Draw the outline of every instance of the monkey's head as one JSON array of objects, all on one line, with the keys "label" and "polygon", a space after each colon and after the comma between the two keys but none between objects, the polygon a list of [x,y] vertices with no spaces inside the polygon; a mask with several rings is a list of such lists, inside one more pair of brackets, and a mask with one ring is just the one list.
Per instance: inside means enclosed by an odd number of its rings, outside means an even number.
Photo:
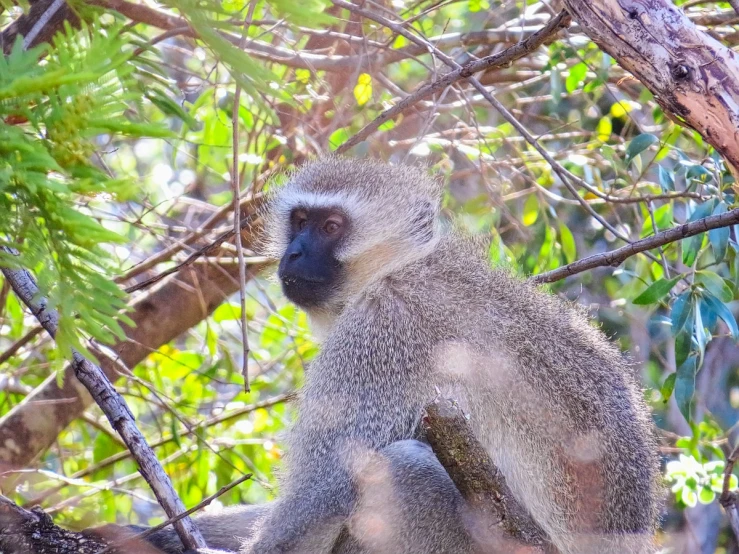
[{"label": "monkey's head", "polygon": [[265,214],[264,253],[280,261],[278,272],[286,296],[301,307],[310,310],[334,310],[373,281],[431,252],[440,234],[437,219],[440,205],[441,183],[427,175],[423,170],[408,166],[393,166],[371,161],[330,157],[307,164],[292,174],[285,185],[274,192],[268,202]]}]

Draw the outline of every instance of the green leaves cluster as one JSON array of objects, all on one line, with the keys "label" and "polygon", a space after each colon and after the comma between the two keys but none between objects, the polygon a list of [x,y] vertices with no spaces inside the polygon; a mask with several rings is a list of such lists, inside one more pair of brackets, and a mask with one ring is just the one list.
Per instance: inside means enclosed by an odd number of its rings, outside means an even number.
[{"label": "green leaves cluster", "polygon": [[109,176],[92,157],[99,148],[95,141],[97,136],[162,137],[172,134],[164,127],[134,120],[127,111],[130,103],[139,99],[132,61],[133,46],[117,27],[105,29],[93,24],[79,33],[70,29],[56,37],[53,46],[42,46],[25,52],[19,39],[9,55],[0,59],[0,229],[0,244],[17,250],[18,256],[0,253],[0,264],[28,268],[36,274],[41,291],[60,315],[57,343],[64,358],[68,357],[72,348],[85,352],[78,329],[105,343],[124,335],[119,322],[130,322],[122,312],[126,304],[123,292],[108,279],[110,248],[124,239],[105,227],[85,210],[83,203],[99,197],[123,198],[130,193],[130,183]]}]

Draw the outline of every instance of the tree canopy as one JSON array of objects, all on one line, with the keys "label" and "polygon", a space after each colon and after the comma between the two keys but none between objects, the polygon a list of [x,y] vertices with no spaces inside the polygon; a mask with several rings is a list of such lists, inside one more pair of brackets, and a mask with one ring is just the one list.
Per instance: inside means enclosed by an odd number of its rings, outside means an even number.
[{"label": "tree canopy", "polygon": [[[721,518],[718,497],[734,490],[735,429],[739,416],[739,224],[735,125],[729,101],[739,88],[739,66],[730,54],[739,42],[739,16],[728,2],[696,1],[658,2],[678,23],[665,31],[675,44],[649,33],[647,3],[633,1],[632,32],[645,43],[609,43],[575,1],[403,0],[356,3],[340,0],[168,0],[157,5],[136,0],[0,1],[0,267],[30,271],[59,322],[54,341],[0,275],[0,456],[2,493],[21,505],[41,505],[57,522],[75,530],[113,521],[154,524],[166,518],[118,434],[74,378],[69,363],[76,351],[98,364],[123,396],[187,508],[250,472],[251,480],[220,495],[215,503],[263,502],[275,496],[283,430],[291,419],[290,395],[301,385],[303,367],[318,350],[303,313],[285,300],[255,246],[261,195],[304,160],[331,152],[422,165],[445,179],[444,217],[490,239],[490,264],[502,264],[584,307],[632,359],[657,424],[669,493],[663,541],[683,541],[687,552],[736,552],[737,541]],[[705,39],[725,53],[703,64],[687,56],[673,65],[671,54],[690,50],[686,37]],[[613,2],[592,2],[608,11]]]}]

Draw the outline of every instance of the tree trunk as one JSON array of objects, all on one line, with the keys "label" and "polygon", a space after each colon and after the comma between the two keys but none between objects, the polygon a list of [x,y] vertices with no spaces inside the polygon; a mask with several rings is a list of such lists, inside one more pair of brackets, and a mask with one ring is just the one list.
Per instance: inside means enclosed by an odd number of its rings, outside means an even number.
[{"label": "tree trunk", "polygon": [[729,163],[734,171],[739,170],[739,66],[736,53],[697,28],[670,0],[563,0],[564,5],[588,36],[650,90],[659,104],[672,119],[699,132]]}]

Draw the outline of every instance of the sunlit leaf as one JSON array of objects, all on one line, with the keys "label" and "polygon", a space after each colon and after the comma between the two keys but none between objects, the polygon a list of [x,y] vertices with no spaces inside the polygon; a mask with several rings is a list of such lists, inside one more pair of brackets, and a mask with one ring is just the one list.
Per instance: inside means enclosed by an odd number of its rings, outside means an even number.
[{"label": "sunlit leaf", "polygon": [[358,76],[356,87],[355,85],[353,92],[358,105],[362,106],[368,102],[372,97],[372,76],[366,73],[363,73]]},{"label": "sunlit leaf", "polygon": [[570,67],[568,76],[565,82],[566,89],[568,93],[573,93],[584,79],[586,75],[588,67],[585,63],[581,62]]},{"label": "sunlit leaf", "polygon": [[522,219],[523,224],[527,226],[531,226],[537,221],[539,213],[539,203],[537,198],[535,194],[530,194],[527,198],[524,204]]}]

